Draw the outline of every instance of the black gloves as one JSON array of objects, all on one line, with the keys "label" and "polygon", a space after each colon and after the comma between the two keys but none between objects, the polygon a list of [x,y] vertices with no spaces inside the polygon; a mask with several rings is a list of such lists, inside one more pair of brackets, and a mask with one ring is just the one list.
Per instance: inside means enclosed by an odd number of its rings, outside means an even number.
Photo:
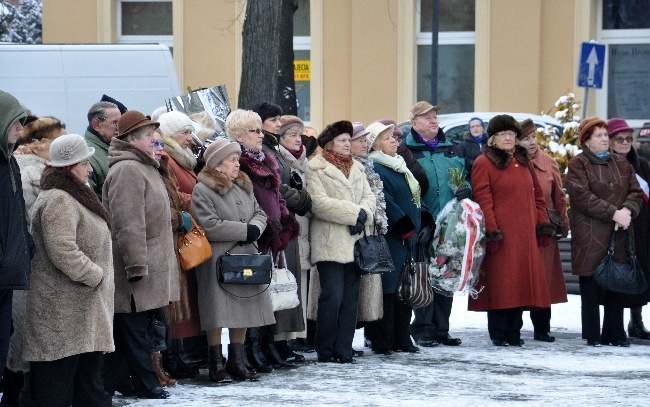
[{"label": "black gloves", "polygon": [[358,217],[355,225],[353,226],[349,226],[351,235],[361,234],[364,231],[365,227],[365,223],[367,219],[367,215],[363,209],[360,209]]},{"label": "black gloves", "polygon": [[290,181],[289,185],[290,187],[298,190],[302,190],[303,188],[303,182],[301,178],[298,173],[294,172],[292,172],[290,177]]},{"label": "black gloves", "polygon": [[469,198],[471,195],[471,190],[467,187],[463,187],[456,190],[453,196],[453,198],[457,199],[458,201]]},{"label": "black gloves", "polygon": [[404,241],[408,244],[412,246],[418,244],[418,239],[419,241],[418,234],[414,233],[411,233]]},{"label": "black gloves", "polygon": [[421,229],[421,231],[417,234],[418,240],[417,244],[421,245],[425,245],[429,242],[431,235],[431,228],[428,226],[426,226]]},{"label": "black gloves", "polygon": [[142,280],[143,276],[132,276],[134,277],[130,277],[128,280],[129,283],[133,283]]},{"label": "black gloves", "polygon": [[247,224],[247,232],[246,243],[251,243],[259,239],[260,235],[261,235],[260,229],[256,226],[255,225]]}]

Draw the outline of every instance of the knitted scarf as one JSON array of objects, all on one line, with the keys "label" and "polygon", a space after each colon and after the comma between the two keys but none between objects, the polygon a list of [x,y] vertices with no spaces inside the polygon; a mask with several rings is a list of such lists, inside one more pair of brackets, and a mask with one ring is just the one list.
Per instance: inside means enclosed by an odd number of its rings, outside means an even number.
[{"label": "knitted scarf", "polygon": [[288,151],[297,159],[301,159],[304,151],[304,145],[301,145],[300,149],[298,151],[286,150]]},{"label": "knitted scarf", "polygon": [[414,203],[418,207],[420,207],[420,203],[421,193],[419,183],[408,168],[403,157],[397,154],[394,156],[390,156],[380,151],[376,150],[370,153],[370,157],[376,162],[404,175],[408,184],[410,190],[412,194]]},{"label": "knitted scarf", "polygon": [[263,162],[265,159],[265,155],[263,150],[257,151],[255,151],[242,145],[242,153],[252,158]]},{"label": "knitted scarf", "polygon": [[351,168],[353,164],[353,160],[352,155],[344,155],[334,152],[330,150],[324,150],[322,154],[323,158],[332,164],[337,168],[344,174],[345,178],[349,178]]}]

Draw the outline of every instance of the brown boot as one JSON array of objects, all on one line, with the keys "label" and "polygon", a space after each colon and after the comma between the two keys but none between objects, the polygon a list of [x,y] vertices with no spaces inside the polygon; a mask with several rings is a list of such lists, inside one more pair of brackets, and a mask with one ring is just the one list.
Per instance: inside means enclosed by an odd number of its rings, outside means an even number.
[{"label": "brown boot", "polygon": [[249,371],[246,367],[243,360],[244,352],[244,344],[228,344],[228,360],[226,365],[226,369],[233,378],[240,380],[244,380],[255,381],[259,380],[260,376],[259,374]]},{"label": "brown boot", "polygon": [[165,372],[162,366],[162,354],[159,352],[153,352],[151,354],[153,366],[157,377],[161,386],[163,387],[168,386],[172,386],[176,384],[176,379],[172,378],[167,372]]},{"label": "brown boot", "polygon": [[223,384],[232,382],[232,378],[228,372],[224,367],[224,359],[222,353],[222,344],[208,347],[208,357],[209,379],[212,381]]}]

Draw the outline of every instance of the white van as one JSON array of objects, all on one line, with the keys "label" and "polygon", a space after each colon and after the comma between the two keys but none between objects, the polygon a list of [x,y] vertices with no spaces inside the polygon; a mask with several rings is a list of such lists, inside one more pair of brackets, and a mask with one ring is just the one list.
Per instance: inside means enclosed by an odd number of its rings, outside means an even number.
[{"label": "white van", "polygon": [[165,106],[165,99],[180,95],[181,91],[172,57],[168,47],[160,44],[112,45],[95,44],[91,45],[29,45],[0,43],[0,89],[13,95],[36,116],[53,116],[66,123],[68,132],[83,135],[88,125],[87,114],[91,106],[105,94],[123,103],[127,108],[140,111],[148,116],[156,107]]}]

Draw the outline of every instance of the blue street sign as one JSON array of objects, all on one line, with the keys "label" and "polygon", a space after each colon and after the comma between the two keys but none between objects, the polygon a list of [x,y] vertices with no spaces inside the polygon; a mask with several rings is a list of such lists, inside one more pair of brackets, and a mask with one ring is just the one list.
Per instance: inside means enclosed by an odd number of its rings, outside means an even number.
[{"label": "blue street sign", "polygon": [[605,56],[605,45],[599,44],[592,42],[583,42],[582,45],[580,60],[578,72],[578,86],[589,88],[602,88],[604,70]]}]

